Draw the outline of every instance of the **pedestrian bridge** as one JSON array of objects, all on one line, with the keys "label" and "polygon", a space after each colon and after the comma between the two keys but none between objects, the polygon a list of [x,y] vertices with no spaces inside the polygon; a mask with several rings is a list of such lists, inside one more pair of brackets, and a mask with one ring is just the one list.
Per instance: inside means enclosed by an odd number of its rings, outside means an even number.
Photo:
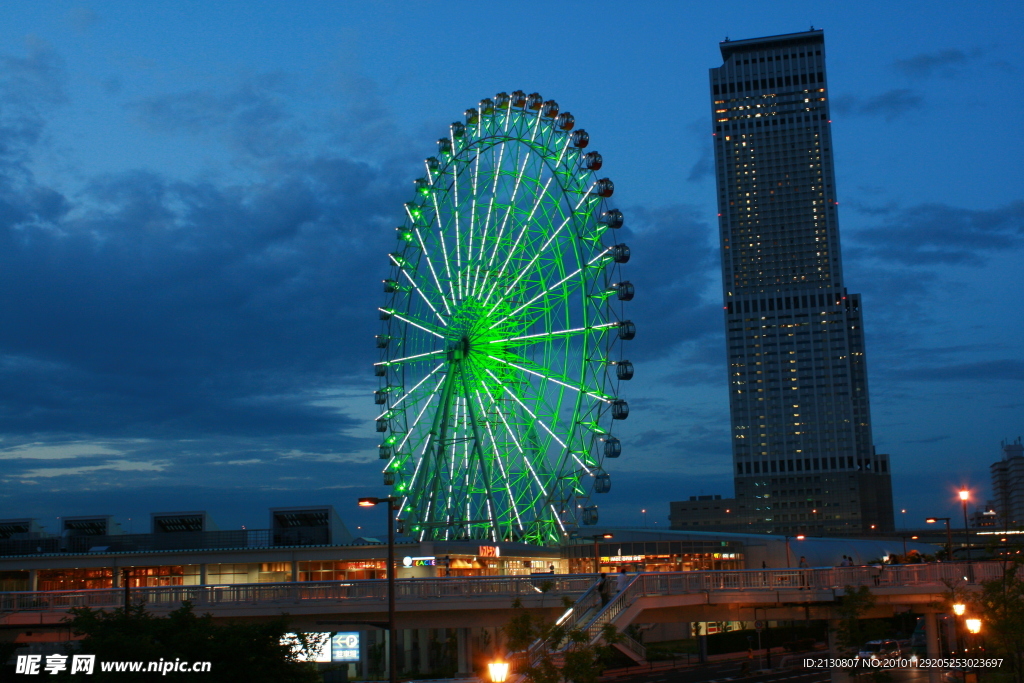
[{"label": "pedestrian bridge", "polygon": [[[868,586],[876,596],[879,614],[908,610],[927,611],[954,583],[971,590],[982,581],[1002,576],[1001,562],[977,562],[870,567],[656,573],[636,574],[625,589],[603,606],[596,588],[596,575],[552,575],[402,579],[396,581],[396,607],[400,628],[437,628],[473,626],[500,626],[508,621],[514,600],[570,627],[584,629],[597,639],[604,624],[614,624],[620,631],[631,623],[832,618],[830,607],[842,597],[845,586]],[[263,618],[288,613],[296,629],[317,630],[316,621],[385,621],[388,583],[384,580],[361,581],[302,582],[132,588],[126,594],[133,603],[144,602],[154,614],[166,614],[190,600],[198,613],[210,613],[217,618]],[[0,593],[0,627],[58,625],[71,607],[114,608],[125,604],[125,588],[110,589]]]}]

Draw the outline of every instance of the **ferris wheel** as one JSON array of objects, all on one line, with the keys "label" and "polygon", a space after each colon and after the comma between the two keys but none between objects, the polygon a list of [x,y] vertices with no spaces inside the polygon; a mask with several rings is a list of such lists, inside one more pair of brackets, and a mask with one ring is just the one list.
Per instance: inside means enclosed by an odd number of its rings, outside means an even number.
[{"label": "ferris wheel", "polygon": [[619,382],[633,378],[633,365],[621,355],[622,343],[635,337],[635,325],[623,316],[623,303],[633,298],[634,286],[619,276],[620,265],[629,261],[630,249],[613,238],[623,223],[622,212],[606,205],[614,190],[612,180],[597,177],[603,158],[596,151],[584,152],[590,138],[555,101],[519,91],[482,100],[438,142],[438,155],[425,159],[425,175],[415,180],[415,198],[406,203],[381,307],[380,361],[374,365],[380,388],[373,395],[381,411],[376,420],[385,483],[401,501],[398,516],[406,534],[422,539],[514,540],[535,543],[557,542],[582,524],[596,524],[598,515],[590,494],[609,492],[612,483],[604,461],[621,456],[621,443],[612,433],[613,422],[628,418],[628,404],[618,396]]}]

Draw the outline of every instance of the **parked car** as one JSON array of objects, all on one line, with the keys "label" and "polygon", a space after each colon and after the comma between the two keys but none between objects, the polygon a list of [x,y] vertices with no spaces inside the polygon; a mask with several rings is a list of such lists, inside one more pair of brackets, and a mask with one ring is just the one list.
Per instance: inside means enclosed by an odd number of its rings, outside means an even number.
[{"label": "parked car", "polygon": [[901,650],[899,643],[895,640],[887,639],[870,641],[861,646],[858,654],[858,658],[868,660],[881,660],[892,657],[899,657]]}]

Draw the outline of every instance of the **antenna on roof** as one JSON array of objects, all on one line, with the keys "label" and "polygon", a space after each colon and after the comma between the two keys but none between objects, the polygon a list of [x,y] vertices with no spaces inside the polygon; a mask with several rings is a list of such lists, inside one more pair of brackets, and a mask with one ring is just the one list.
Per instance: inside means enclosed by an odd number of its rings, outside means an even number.
[{"label": "antenna on roof", "polygon": [[724,42],[730,42],[730,40],[728,36],[726,36],[724,40]]},{"label": "antenna on roof", "polygon": [[813,31],[815,30],[815,29],[813,25],[814,24],[810,25],[810,29],[808,30]]}]

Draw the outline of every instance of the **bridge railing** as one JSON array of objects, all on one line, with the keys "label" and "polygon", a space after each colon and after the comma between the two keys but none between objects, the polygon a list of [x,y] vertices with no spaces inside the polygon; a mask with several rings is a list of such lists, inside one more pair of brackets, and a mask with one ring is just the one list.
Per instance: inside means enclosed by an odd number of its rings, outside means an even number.
[{"label": "bridge railing", "polygon": [[906,586],[944,586],[950,583],[975,584],[1002,576],[1003,563],[998,561],[955,563],[790,569],[728,570],[651,573],[638,574],[605,607],[595,614],[585,627],[592,642],[598,638],[604,625],[615,622],[619,615],[641,597],[700,593],[716,591],[762,591],[771,592],[790,589],[837,590],[849,586],[887,587]]},{"label": "bridge railing", "polygon": [[[143,602],[156,607],[174,607],[188,599],[197,607],[212,607],[228,605],[315,601],[387,601],[387,582],[383,580],[357,581],[301,582],[154,587],[131,588],[128,593],[133,603]],[[520,576],[401,579],[396,581],[396,600],[446,600],[481,599],[506,597],[510,601],[517,597],[543,595],[582,594],[594,584],[594,577],[589,575],[538,575]],[[15,592],[0,593],[0,610],[35,611],[67,610],[73,607],[115,607],[123,604],[125,595],[123,588],[63,591]]]},{"label": "bridge railing", "polygon": [[[666,595],[698,592],[740,590],[839,589],[846,585],[879,587],[933,585],[951,582],[973,584],[1002,576],[1001,561],[970,562],[872,567],[701,571],[640,574],[589,621],[586,627],[589,632],[613,619],[640,595]],[[188,600],[198,607],[206,608],[227,605],[315,601],[386,601],[388,583],[383,580],[300,582],[130,588],[131,601],[169,608]],[[595,574],[545,576],[453,577],[396,580],[396,600],[403,601],[435,599],[443,600],[465,600],[505,597],[509,599],[530,595],[583,595],[594,586]],[[124,603],[124,588],[0,593],[0,610],[35,611],[67,610],[72,607],[115,607]],[[569,613],[573,629],[594,605],[588,604]],[[599,601],[600,597],[594,589],[587,600]]]}]

